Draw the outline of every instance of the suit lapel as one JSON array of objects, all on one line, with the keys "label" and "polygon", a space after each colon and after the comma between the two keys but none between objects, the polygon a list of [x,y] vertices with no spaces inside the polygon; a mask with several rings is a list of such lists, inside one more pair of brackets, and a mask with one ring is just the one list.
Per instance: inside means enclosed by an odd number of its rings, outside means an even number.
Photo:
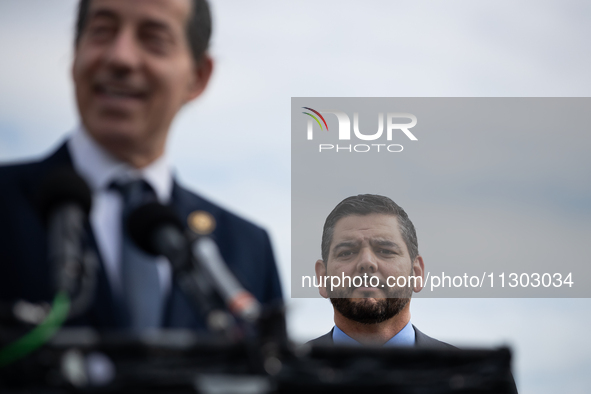
[{"label": "suit lapel", "polygon": [[334,327],[332,328],[330,332],[308,342],[310,344],[315,346],[319,345],[320,346],[327,346],[334,345],[333,336]]},{"label": "suit lapel", "polygon": [[[188,299],[177,284],[175,278],[173,278],[170,291],[166,301],[163,322],[163,327],[168,328],[190,328],[199,330],[206,328],[204,320],[202,316],[196,309],[192,302]],[[187,222],[187,218],[192,212],[201,208],[198,198],[181,187],[174,180],[171,202],[172,206],[185,226]]]},{"label": "suit lapel", "polygon": [[117,297],[107,276],[103,260],[100,254],[94,233],[88,220],[85,226],[86,230],[85,244],[90,251],[96,255],[99,263],[96,269],[97,280],[96,282],[95,297],[91,307],[91,325],[100,328],[124,328],[126,324],[126,316],[123,304]]}]

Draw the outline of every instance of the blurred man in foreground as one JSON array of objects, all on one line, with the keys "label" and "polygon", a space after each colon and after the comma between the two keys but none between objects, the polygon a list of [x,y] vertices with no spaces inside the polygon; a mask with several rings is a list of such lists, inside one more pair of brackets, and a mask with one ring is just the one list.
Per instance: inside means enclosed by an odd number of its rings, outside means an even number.
[{"label": "blurred man in foreground", "polygon": [[215,241],[228,265],[245,288],[263,303],[281,299],[280,284],[268,236],[264,230],[240,218],[180,186],[173,177],[165,154],[165,147],[172,121],[182,107],[202,94],[211,76],[213,64],[207,52],[211,31],[211,17],[206,0],[81,0],[76,28],[75,53],[72,72],[81,124],[57,151],[41,162],[0,167],[0,254],[0,298],[3,302],[23,299],[34,302],[52,300],[52,271],[47,254],[47,232],[37,211],[37,199],[43,180],[58,167],[72,167],[86,182],[91,189],[93,202],[84,242],[88,249],[95,251],[100,261],[96,294],[90,309],[75,322],[100,328],[139,329],[169,327],[204,328],[203,319],[173,281],[170,265],[161,258],[152,258],[131,246],[123,224],[126,215],[138,201],[155,201],[172,206],[184,224],[191,214]]}]

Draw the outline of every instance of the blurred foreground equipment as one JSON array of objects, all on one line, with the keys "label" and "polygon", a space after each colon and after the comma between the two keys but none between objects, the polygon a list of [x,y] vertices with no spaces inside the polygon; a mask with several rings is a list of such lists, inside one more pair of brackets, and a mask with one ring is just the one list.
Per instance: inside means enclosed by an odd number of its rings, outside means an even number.
[{"label": "blurred foreground equipment", "polygon": [[[408,348],[378,348],[293,346],[271,331],[279,316],[274,316],[263,322],[269,331],[266,338],[230,342],[223,336],[203,336],[187,331],[156,331],[137,336],[120,333],[101,333],[88,329],[62,329],[49,343],[26,358],[0,369],[0,392],[5,393],[55,393],[78,392],[101,393],[342,393],[358,393],[370,390],[382,393],[510,393],[510,351],[505,348],[494,350],[436,350]],[[3,344],[11,340],[8,332],[3,332],[0,340]]]}]

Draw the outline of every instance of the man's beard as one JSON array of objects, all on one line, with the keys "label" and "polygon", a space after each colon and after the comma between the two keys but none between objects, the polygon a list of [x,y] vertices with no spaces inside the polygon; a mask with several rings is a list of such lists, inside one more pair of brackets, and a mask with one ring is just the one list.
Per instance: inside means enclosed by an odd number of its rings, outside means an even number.
[{"label": "man's beard", "polygon": [[377,324],[386,321],[399,314],[409,302],[412,295],[412,288],[409,287],[393,289],[387,288],[391,291],[386,291],[386,298],[382,298],[370,300],[369,298],[357,298],[355,302],[352,298],[348,297],[356,288],[338,288],[332,291],[328,289],[330,300],[334,308],[347,319],[363,324]]}]

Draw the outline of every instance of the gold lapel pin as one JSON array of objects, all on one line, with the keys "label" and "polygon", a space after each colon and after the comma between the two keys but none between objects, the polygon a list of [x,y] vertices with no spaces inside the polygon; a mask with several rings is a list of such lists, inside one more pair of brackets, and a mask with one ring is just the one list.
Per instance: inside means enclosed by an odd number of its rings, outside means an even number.
[{"label": "gold lapel pin", "polygon": [[216,222],[214,217],[208,212],[204,211],[194,211],[189,215],[187,220],[188,224],[192,231],[198,234],[203,235],[207,235],[213,232],[216,226]]}]

